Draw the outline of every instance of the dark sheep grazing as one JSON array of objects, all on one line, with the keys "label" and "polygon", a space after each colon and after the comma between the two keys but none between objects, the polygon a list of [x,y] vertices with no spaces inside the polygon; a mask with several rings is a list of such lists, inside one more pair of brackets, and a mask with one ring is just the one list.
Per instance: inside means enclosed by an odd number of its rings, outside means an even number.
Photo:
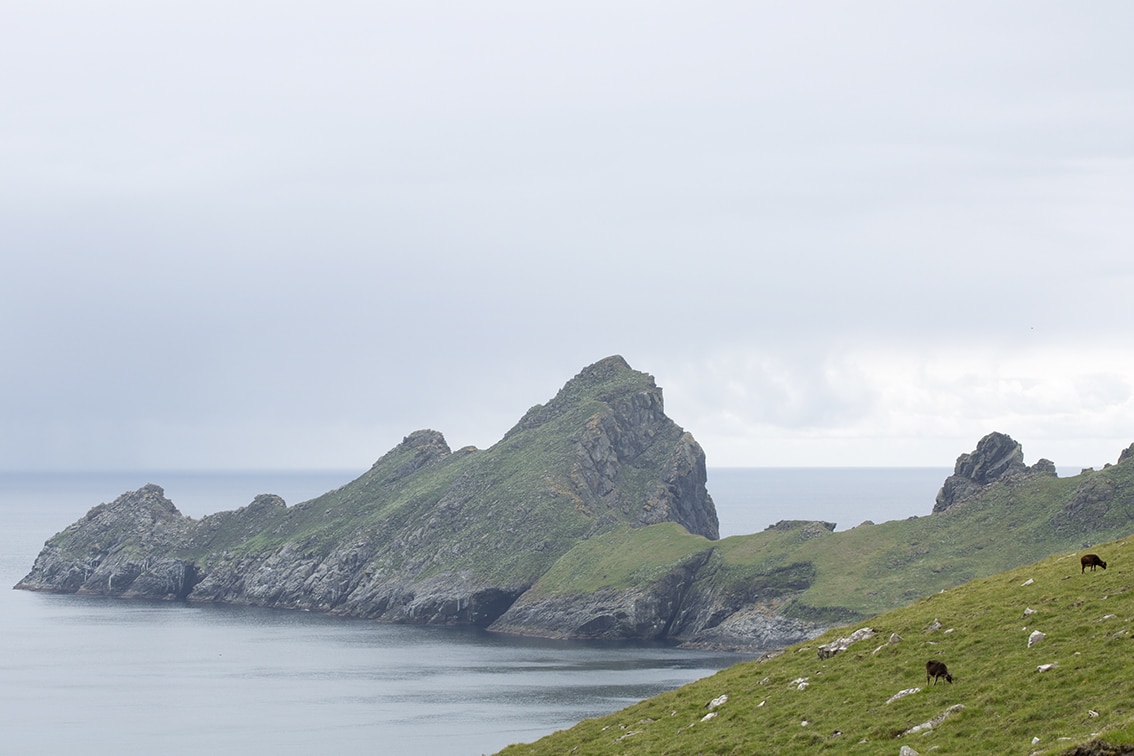
[{"label": "dark sheep grazing", "polygon": [[944,678],[948,683],[952,683],[953,679],[945,664],[939,661],[931,660],[926,663],[926,674],[927,684],[929,684],[931,677],[935,685],[939,677]]},{"label": "dark sheep grazing", "polygon": [[1096,567],[1101,567],[1105,570],[1107,567],[1107,563],[1101,559],[1097,554],[1086,554],[1081,557],[1081,575],[1089,565],[1092,571],[1095,571]]}]

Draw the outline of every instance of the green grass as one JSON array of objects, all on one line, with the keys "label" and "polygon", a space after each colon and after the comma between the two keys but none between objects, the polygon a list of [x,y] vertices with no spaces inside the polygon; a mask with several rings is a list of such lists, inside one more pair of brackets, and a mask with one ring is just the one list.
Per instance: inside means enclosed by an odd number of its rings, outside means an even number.
[{"label": "green grass", "polygon": [[[508,747],[503,754],[728,754],[828,752],[894,755],[905,744],[924,754],[1003,754],[1060,753],[1100,732],[1115,742],[1134,743],[1134,566],[1134,539],[1094,547],[1110,563],[1110,570],[1081,574],[1077,552],[1058,555],[1035,564],[975,580],[858,624],[842,627],[767,660],[743,663],[606,717],[588,720],[531,744]],[[819,661],[815,647],[864,626],[876,628],[878,634],[831,658]],[[954,676],[954,684],[926,685],[924,664],[931,657],[945,662]],[[925,734],[898,735],[936,716],[957,703],[965,708]],[[703,722],[709,700],[728,695],[716,718]],[[1028,649],[1028,636],[1034,629],[1046,633],[1046,639]],[[888,704],[887,700],[903,689],[918,687],[921,691]],[[809,680],[805,691],[791,683],[801,677]],[[1058,666],[1041,674],[1036,667],[1051,663]],[[884,646],[893,632],[902,640]],[[926,631],[937,620],[941,629]]]},{"label": "green grass", "polygon": [[662,523],[640,529],[622,528],[596,536],[579,544],[558,560],[541,578],[533,590],[532,596],[569,593],[585,595],[605,587],[626,588],[648,584],[661,577],[687,558],[712,547],[713,542],[703,537],[692,535],[675,523]]},{"label": "green grass", "polygon": [[[534,587],[539,595],[577,595],[608,587],[623,588],[646,585],[640,578],[654,578],[687,556],[711,547],[715,552],[699,580],[700,587],[716,594],[759,591],[764,597],[791,593],[786,615],[821,623],[869,617],[978,577],[997,573],[1046,555],[1068,551],[1087,543],[1116,538],[1134,529],[1134,464],[1123,464],[1069,478],[1038,476],[1021,484],[992,486],[979,501],[958,505],[942,513],[831,533],[815,525],[736,536],[713,542],[672,529],[656,531],[656,526],[611,533],[605,540],[580,544],[562,558]],[[1066,517],[1081,490],[1101,488],[1110,496],[1086,520]]]}]

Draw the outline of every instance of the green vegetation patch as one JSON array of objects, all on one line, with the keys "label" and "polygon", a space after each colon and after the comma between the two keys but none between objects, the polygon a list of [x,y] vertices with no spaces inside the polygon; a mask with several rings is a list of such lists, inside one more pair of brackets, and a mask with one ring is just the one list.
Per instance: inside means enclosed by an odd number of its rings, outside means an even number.
[{"label": "green vegetation patch", "polygon": [[589,594],[606,587],[627,588],[648,585],[688,558],[711,547],[713,543],[704,537],[691,534],[675,523],[660,523],[652,526],[634,529],[623,527],[594,537],[577,545],[557,560],[532,589],[532,596],[539,597],[555,594],[570,595]]},{"label": "green vegetation patch", "polygon": [[[905,744],[924,754],[1003,754],[1060,753],[1099,734],[1116,742],[1134,741],[1134,538],[1093,547],[1108,563],[1109,569],[1081,574],[1078,552],[1065,553],[1031,565],[973,581],[858,624],[841,627],[771,658],[742,663],[717,674],[602,718],[588,720],[531,744],[510,746],[503,754],[730,754],[818,752],[893,755]],[[819,659],[817,647],[869,625],[876,633],[828,659]],[[931,658],[946,663],[955,681],[926,684],[925,662]],[[943,719],[917,732],[907,732],[948,712]],[[1029,646],[1029,639],[1036,630],[1045,636]]]}]

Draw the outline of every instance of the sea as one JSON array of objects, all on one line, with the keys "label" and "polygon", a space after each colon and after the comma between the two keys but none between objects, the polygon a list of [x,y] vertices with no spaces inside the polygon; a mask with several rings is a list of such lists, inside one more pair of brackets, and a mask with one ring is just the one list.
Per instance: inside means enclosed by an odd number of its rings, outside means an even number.
[{"label": "sea", "polygon": [[[290,504],[305,501],[352,480],[362,472],[0,472],[0,754],[283,754],[338,753],[471,755],[493,753],[511,743],[529,742],[586,718],[603,715],[754,657],[643,643],[564,642],[508,636],[470,628],[407,626],[284,610],[106,599],[9,590],[28,572],[44,541],[98,505],[150,482],[159,485],[183,513],[194,517],[244,506],[260,493],[277,493]],[[708,487],[718,509],[722,537],[752,533],[784,519],[823,519],[843,530],[867,520],[877,522],[929,514],[948,468],[710,468]]]}]

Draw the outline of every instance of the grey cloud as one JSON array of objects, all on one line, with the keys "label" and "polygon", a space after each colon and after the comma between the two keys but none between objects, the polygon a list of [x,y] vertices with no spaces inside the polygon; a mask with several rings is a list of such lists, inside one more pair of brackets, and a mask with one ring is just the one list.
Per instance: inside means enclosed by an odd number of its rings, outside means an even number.
[{"label": "grey cloud", "polygon": [[[870,346],[900,351],[928,344],[1013,350],[1037,342],[1074,350],[1123,335],[1130,235],[1124,212],[1134,187],[1131,9],[1126,3],[1095,3],[1091,15],[1058,3],[722,5],[698,9],[641,3],[447,6],[330,2],[315,9],[204,2],[176,8],[121,1],[92,6],[47,4],[11,10],[0,33],[0,161],[0,234],[5,275],[0,282],[0,391],[6,396],[1,466],[75,464],[97,448],[101,464],[216,464],[280,454],[279,465],[332,457],[357,442],[366,460],[417,427],[438,426],[456,443],[488,443],[586,363],[615,352],[690,391],[721,394],[720,386],[684,378],[719,353],[741,362],[763,354],[776,369],[744,376],[749,392],[730,407],[743,427],[840,428],[869,419],[880,401],[871,382],[827,370]],[[667,386],[668,401],[720,409],[714,397],[679,400]],[[1102,382],[1084,394],[1094,403],[1118,390]]]}]

